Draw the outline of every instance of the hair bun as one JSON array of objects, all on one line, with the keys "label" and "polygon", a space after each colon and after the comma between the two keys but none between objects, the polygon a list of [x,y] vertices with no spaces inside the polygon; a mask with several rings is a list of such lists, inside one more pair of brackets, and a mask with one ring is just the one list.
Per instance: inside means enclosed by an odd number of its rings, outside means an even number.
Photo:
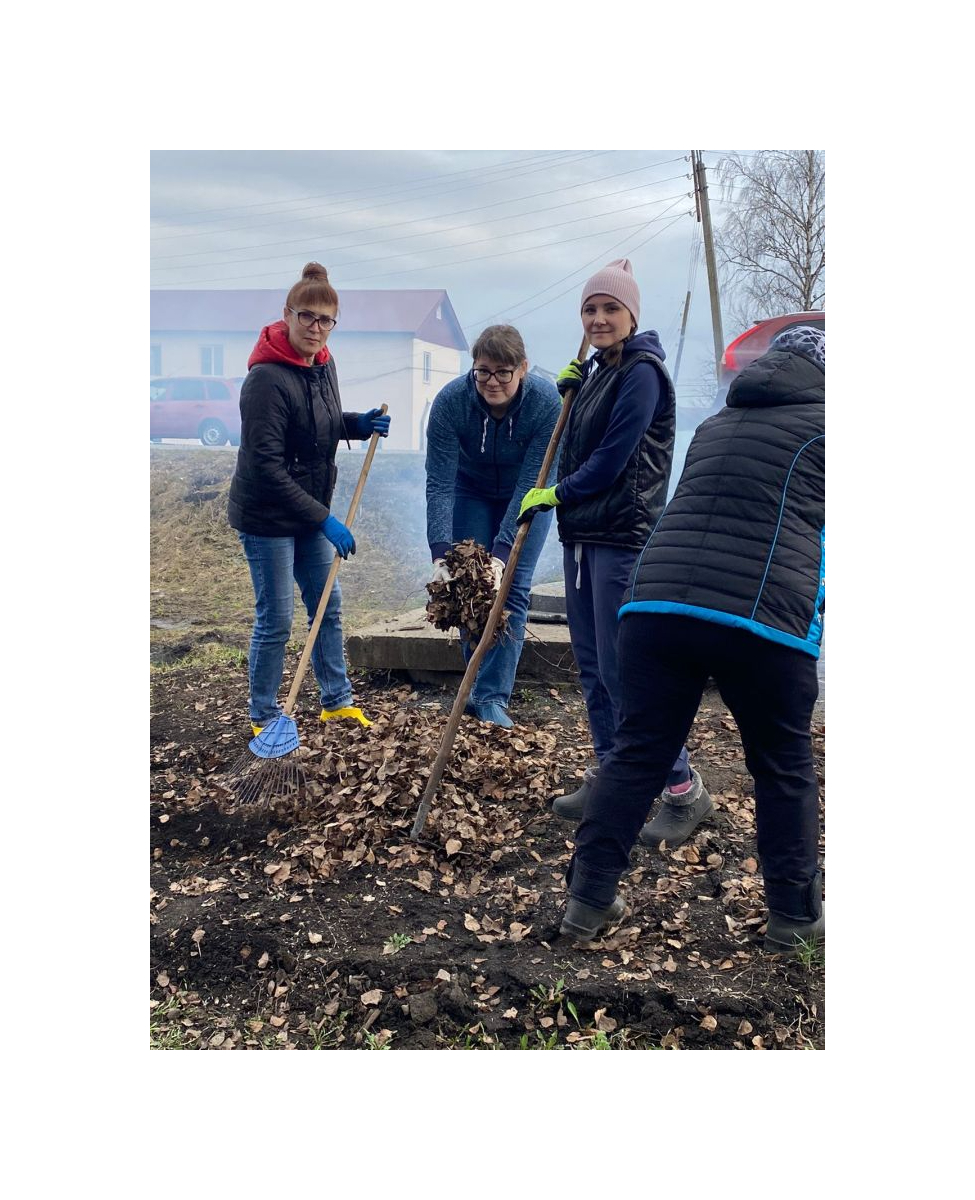
[{"label": "hair bun", "polygon": [[320,264],[316,262],[310,262],[303,267],[302,276],[302,280],[319,280],[327,282],[328,278],[327,270]]}]

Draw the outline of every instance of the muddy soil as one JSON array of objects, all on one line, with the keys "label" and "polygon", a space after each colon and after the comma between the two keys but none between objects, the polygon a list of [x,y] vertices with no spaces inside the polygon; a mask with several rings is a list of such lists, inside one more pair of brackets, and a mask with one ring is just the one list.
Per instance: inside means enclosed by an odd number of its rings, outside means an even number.
[{"label": "muddy soil", "polygon": [[[235,809],[227,773],[247,758],[246,664],[217,663],[207,669],[177,668],[156,676],[153,687],[151,747],[151,1044],[158,1049],[824,1049],[823,958],[786,962],[759,949],[766,913],[756,847],[752,788],[733,721],[715,692],[707,695],[687,744],[717,807],[690,842],[672,852],[634,849],[633,868],[620,889],[628,908],[620,924],[585,949],[558,935],[573,828],[550,813],[551,795],[575,788],[590,757],[584,707],[577,688],[519,687],[512,701],[515,730],[503,731],[466,718],[422,839],[413,843],[408,834],[454,695],[384,674],[355,678],[357,702],[376,722],[371,729],[320,722],[310,679],[297,705],[306,783],[298,795]],[[822,781],[824,728],[817,725],[813,742]]]}]

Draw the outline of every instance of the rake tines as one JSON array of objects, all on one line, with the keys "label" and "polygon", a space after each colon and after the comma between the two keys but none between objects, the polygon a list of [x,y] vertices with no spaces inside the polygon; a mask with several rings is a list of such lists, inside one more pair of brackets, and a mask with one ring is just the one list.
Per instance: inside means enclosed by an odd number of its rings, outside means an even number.
[{"label": "rake tines", "polygon": [[291,755],[279,758],[260,759],[249,751],[240,756],[227,772],[225,786],[233,798],[228,807],[264,807],[277,800],[296,798],[301,792],[306,782],[304,770],[299,759]]}]

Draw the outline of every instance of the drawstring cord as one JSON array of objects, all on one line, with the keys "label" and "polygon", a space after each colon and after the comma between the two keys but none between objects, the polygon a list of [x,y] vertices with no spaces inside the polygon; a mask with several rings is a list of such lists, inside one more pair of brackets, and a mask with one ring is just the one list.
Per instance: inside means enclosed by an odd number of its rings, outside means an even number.
[{"label": "drawstring cord", "polygon": [[577,565],[577,572],[575,586],[577,590],[581,590],[581,572],[582,550],[582,543],[576,543],[574,549],[574,560]]},{"label": "drawstring cord", "polygon": [[486,439],[488,423],[488,416],[485,414],[483,421],[482,437],[480,450],[481,450],[482,455],[485,451]]}]

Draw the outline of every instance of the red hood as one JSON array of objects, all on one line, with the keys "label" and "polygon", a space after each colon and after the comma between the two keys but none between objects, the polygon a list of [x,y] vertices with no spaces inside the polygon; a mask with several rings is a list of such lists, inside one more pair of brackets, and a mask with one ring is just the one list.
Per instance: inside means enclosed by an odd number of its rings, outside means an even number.
[{"label": "red hood", "polygon": [[[257,364],[267,362],[281,362],[304,367],[309,365],[294,349],[289,340],[287,323],[282,319],[263,328],[247,363],[248,369]],[[316,354],[314,361],[315,365],[324,365],[331,358],[327,346]]]}]

